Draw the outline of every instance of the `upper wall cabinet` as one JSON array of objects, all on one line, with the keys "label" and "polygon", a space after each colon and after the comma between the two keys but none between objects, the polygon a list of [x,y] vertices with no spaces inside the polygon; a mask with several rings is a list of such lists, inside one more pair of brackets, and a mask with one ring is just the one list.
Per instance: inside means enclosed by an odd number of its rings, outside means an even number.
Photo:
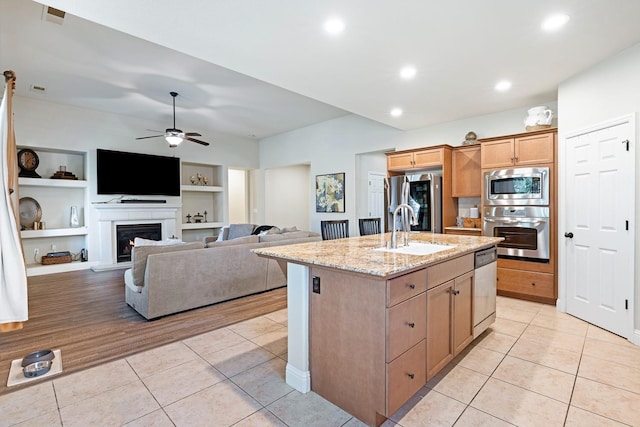
[{"label": "upper wall cabinet", "polygon": [[481,147],[479,143],[475,145],[456,147],[452,153],[452,169],[453,173],[452,180],[452,197],[481,197]]},{"label": "upper wall cabinet", "polygon": [[387,154],[387,167],[388,171],[404,171],[414,169],[421,169],[442,166],[444,159],[444,148],[440,147],[435,148],[396,152],[392,154]]},{"label": "upper wall cabinet", "polygon": [[528,135],[497,139],[488,139],[482,140],[481,149],[481,163],[482,169],[493,169],[505,167],[534,165],[548,163],[553,163],[555,159],[554,155],[555,129],[551,132],[537,133],[532,135]]}]

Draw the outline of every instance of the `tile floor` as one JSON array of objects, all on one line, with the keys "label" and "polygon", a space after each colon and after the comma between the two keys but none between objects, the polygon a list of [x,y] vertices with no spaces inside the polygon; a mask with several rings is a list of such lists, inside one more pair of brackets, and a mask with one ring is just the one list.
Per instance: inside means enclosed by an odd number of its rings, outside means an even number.
[{"label": "tile floor", "polygon": [[[78,373],[60,377],[0,396],[0,426],[306,426],[362,426],[361,422],[314,393],[301,394],[284,383],[286,359],[286,309]],[[391,426],[605,426],[640,425],[640,348],[618,337],[570,316],[555,311],[555,307],[499,297],[496,323],[422,389],[383,425]]]}]

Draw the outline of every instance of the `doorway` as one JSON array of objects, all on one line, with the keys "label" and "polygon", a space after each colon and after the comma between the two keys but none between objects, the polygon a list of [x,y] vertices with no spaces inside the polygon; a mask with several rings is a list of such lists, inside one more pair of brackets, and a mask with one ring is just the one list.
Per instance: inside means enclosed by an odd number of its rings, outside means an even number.
[{"label": "doorway", "polygon": [[560,246],[564,246],[565,262],[560,264],[565,267],[564,284],[567,313],[629,339],[633,337],[635,236],[635,116],[629,116],[568,134],[565,138],[564,151],[566,162],[564,178],[564,197],[565,211],[564,230],[560,230]]}]

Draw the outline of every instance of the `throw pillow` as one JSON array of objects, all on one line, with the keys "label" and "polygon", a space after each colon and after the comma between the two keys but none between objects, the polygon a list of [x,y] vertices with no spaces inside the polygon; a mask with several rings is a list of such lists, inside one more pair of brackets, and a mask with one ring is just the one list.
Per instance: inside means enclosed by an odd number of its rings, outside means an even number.
[{"label": "throw pillow", "polygon": [[180,239],[170,239],[159,241],[147,239],[136,237],[134,240],[134,247],[139,246],[162,246],[173,245],[183,243]]},{"label": "throw pillow", "polygon": [[291,227],[285,228],[282,229],[282,233],[285,233],[298,231],[297,227],[295,226]]},{"label": "throw pillow", "polygon": [[229,228],[230,227],[227,226],[223,227],[218,236],[217,241],[221,241],[228,240]]},{"label": "throw pillow", "polygon": [[230,224],[229,229],[228,240],[234,239],[240,237],[250,236],[253,232],[254,226],[253,224]]},{"label": "throw pillow", "polygon": [[259,235],[263,232],[265,232],[273,228],[273,226],[267,225],[262,225],[255,228],[252,233],[254,235]]},{"label": "throw pillow", "polygon": [[266,232],[267,235],[276,234],[280,234],[281,232],[280,228],[276,227],[273,227]]}]

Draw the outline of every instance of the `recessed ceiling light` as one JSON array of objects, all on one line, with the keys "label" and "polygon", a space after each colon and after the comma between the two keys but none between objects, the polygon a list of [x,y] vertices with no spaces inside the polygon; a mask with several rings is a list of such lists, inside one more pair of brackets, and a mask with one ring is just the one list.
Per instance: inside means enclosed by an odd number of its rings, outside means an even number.
[{"label": "recessed ceiling light", "polygon": [[400,75],[402,78],[407,80],[411,79],[416,76],[417,71],[415,67],[411,66],[404,66],[400,71]]},{"label": "recessed ceiling light", "polygon": [[541,27],[544,30],[549,32],[558,30],[562,27],[569,21],[570,17],[565,14],[556,14],[550,16],[543,21]]},{"label": "recessed ceiling light", "polygon": [[398,117],[402,116],[403,112],[403,110],[399,108],[394,108],[390,111],[390,115],[393,117]]},{"label": "recessed ceiling light", "polygon": [[495,90],[502,92],[506,91],[510,89],[512,85],[510,81],[505,80],[498,82],[495,86]]},{"label": "recessed ceiling light", "polygon": [[341,33],[345,28],[345,22],[338,18],[332,18],[327,20],[324,24],[324,28],[326,32],[333,35]]}]

